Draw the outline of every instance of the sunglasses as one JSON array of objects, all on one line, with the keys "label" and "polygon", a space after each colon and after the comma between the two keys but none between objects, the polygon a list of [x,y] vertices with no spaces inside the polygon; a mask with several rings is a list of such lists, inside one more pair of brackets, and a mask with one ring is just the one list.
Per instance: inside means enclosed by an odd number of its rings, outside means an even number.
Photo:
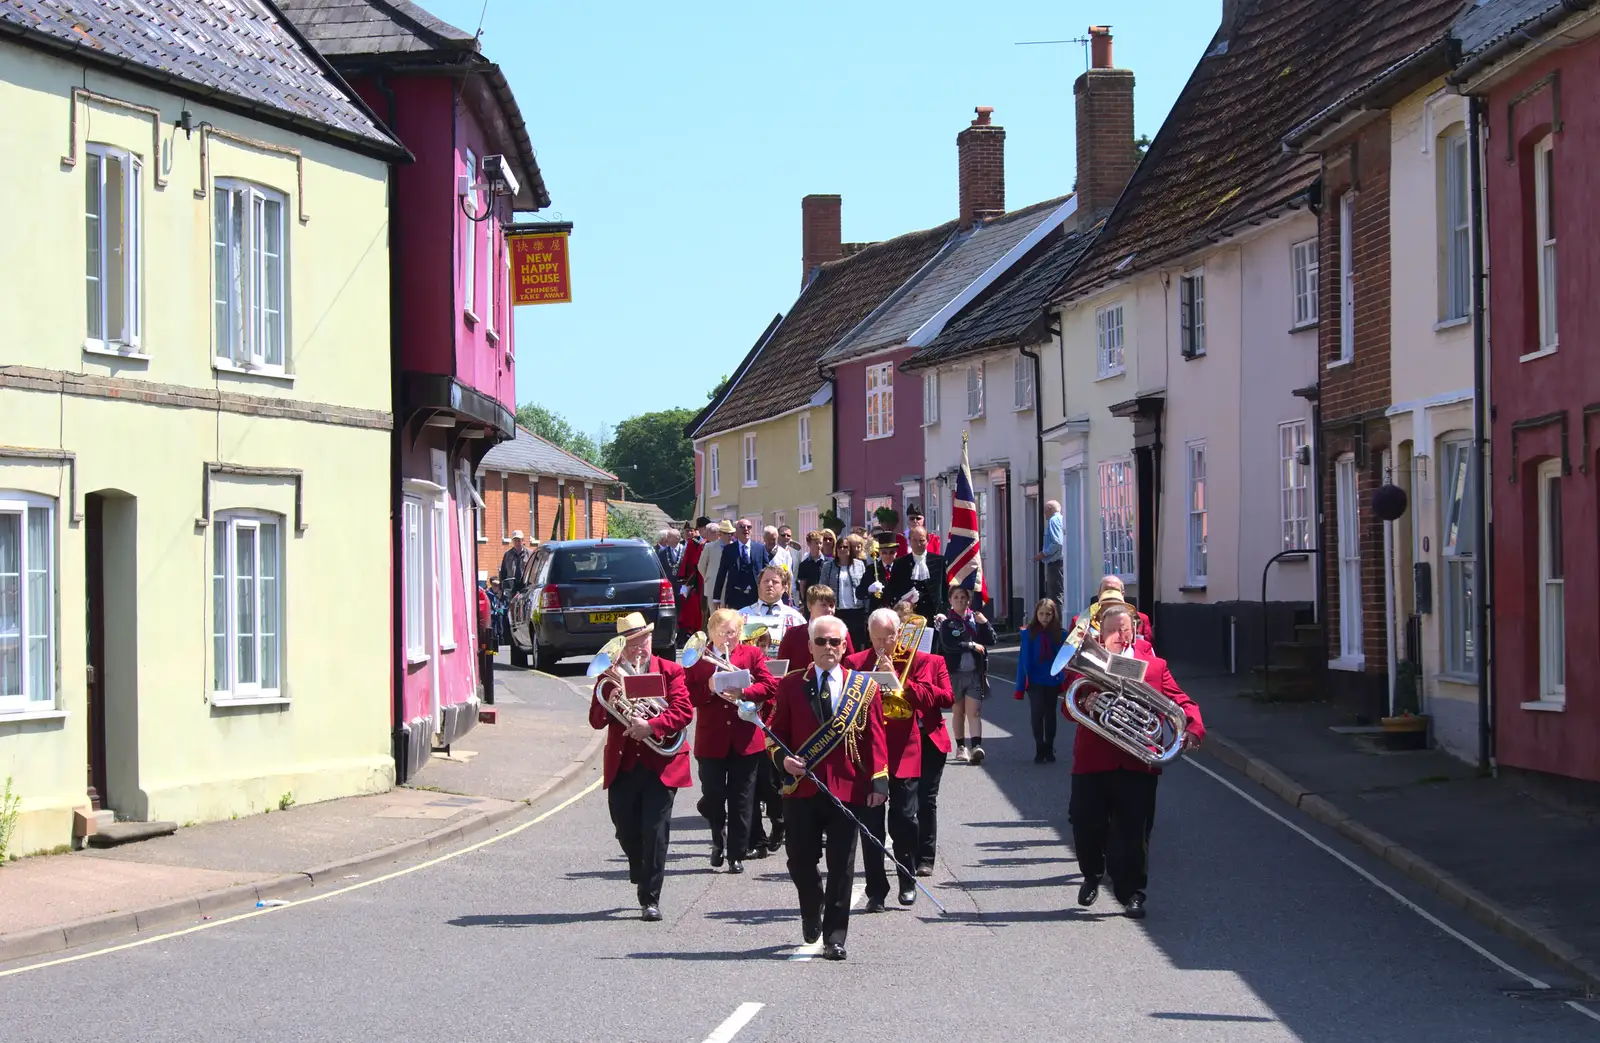
[{"label": "sunglasses", "polygon": [[814,637],[813,644],[819,647],[838,647],[843,645],[845,639],[834,637]]}]

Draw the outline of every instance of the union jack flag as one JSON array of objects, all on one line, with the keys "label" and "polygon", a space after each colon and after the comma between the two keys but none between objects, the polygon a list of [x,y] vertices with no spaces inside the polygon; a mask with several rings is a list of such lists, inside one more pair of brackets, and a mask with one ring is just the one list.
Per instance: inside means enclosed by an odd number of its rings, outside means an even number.
[{"label": "union jack flag", "polygon": [[985,602],[988,598],[982,564],[980,540],[980,523],[970,473],[967,446],[967,436],[964,432],[962,462],[952,505],[952,519],[947,557],[947,579],[949,586],[978,591],[979,599]]}]

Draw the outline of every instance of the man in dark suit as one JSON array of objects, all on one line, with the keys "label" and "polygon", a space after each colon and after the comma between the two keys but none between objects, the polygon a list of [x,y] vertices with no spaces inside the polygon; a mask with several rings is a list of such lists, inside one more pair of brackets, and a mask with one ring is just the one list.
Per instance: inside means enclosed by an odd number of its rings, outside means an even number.
[{"label": "man in dark suit", "polygon": [[763,541],[753,539],[753,522],[747,518],[738,521],[736,539],[722,548],[722,559],[713,594],[713,600],[735,610],[744,608],[756,601],[758,577],[771,558]]},{"label": "man in dark suit", "polygon": [[945,563],[941,555],[929,550],[929,539],[925,529],[917,527],[910,530],[909,541],[910,552],[895,559],[891,567],[888,588],[890,605],[907,599],[913,590],[917,595],[913,602],[915,613],[930,620],[944,610],[946,584],[945,579]]},{"label": "man in dark suit", "polygon": [[675,528],[662,528],[658,534],[658,542],[654,550],[663,570],[663,574],[670,579],[676,576],[683,551],[681,544],[681,536]]}]

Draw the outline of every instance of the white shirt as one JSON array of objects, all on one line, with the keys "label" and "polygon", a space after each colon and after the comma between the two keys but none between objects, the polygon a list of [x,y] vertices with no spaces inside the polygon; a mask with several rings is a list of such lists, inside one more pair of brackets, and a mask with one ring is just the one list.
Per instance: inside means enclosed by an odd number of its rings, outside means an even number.
[{"label": "white shirt", "polygon": [[765,623],[772,632],[774,653],[783,636],[789,627],[806,625],[807,621],[803,615],[795,609],[780,602],[770,605],[758,601],[739,610],[742,617],[748,621]]},{"label": "white shirt", "polygon": [[827,695],[824,701],[824,711],[830,718],[835,712],[843,692],[843,671],[841,666],[835,666],[832,670],[825,673],[819,668],[814,668],[817,678],[817,683],[820,689],[822,682],[822,678],[827,677]]},{"label": "white shirt", "polygon": [[912,555],[914,562],[911,578],[913,582],[926,581],[930,579],[930,575],[926,561],[926,552],[920,555],[914,554]]}]

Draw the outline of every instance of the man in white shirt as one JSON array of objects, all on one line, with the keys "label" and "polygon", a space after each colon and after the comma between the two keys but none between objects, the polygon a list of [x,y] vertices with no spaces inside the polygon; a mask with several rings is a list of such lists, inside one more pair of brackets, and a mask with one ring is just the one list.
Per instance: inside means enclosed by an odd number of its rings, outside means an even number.
[{"label": "man in white shirt", "polygon": [[787,627],[806,624],[806,619],[799,611],[781,601],[789,579],[787,575],[777,564],[768,564],[759,575],[757,601],[739,610],[748,623],[760,623],[767,626],[772,640],[771,648],[776,649]]}]

